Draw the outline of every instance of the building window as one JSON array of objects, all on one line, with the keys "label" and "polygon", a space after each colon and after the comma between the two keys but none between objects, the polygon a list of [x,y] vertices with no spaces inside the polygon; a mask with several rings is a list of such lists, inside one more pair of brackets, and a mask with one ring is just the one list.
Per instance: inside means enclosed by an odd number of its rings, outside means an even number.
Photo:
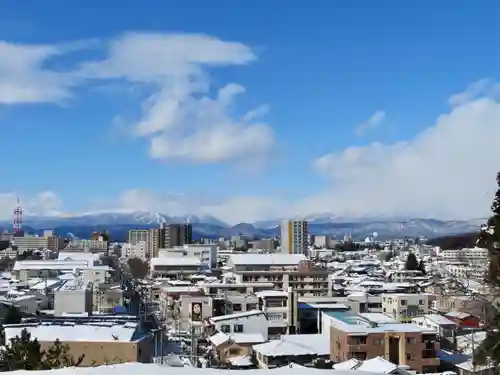
[{"label": "building window", "polygon": [[235,324],[234,327],[234,333],[243,333],[243,325],[241,324]]},{"label": "building window", "polygon": [[403,306],[407,305],[407,301],[405,300],[401,300],[401,305]]},{"label": "building window", "polygon": [[419,304],[422,305],[426,304],[425,303],[424,300],[419,300]]},{"label": "building window", "polygon": [[246,306],[247,311],[253,310],[257,309],[257,304],[251,303],[252,304],[247,304],[247,308]]},{"label": "building window", "polygon": [[227,325],[223,324],[225,325],[221,325],[221,332],[226,333],[230,333],[230,327],[231,326]]},{"label": "building window", "polygon": [[412,354],[407,353],[406,355],[406,359],[409,360],[410,360],[414,359]]},{"label": "building window", "polygon": [[242,311],[242,305],[240,304],[233,304],[232,307],[233,311]]}]

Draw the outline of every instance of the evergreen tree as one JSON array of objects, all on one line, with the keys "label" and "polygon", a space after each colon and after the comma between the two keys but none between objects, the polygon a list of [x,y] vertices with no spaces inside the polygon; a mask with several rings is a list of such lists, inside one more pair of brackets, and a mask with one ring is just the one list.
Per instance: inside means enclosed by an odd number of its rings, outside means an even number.
[{"label": "evergreen tree", "polygon": [[405,265],[405,269],[408,270],[419,270],[419,265],[416,257],[414,253],[410,252],[407,257]]},{"label": "evergreen tree", "polygon": [[25,329],[23,329],[20,336],[10,338],[8,345],[0,352],[0,366],[4,371],[25,370],[37,370],[42,368],[42,362],[43,352],[37,339],[32,340],[29,332]]},{"label": "evergreen tree", "polygon": [[[483,226],[477,242],[477,246],[488,249],[489,253],[489,266],[485,281],[490,288],[490,295],[498,296],[500,291],[500,172],[496,177],[498,188],[491,207],[492,215],[488,220],[486,225]],[[486,322],[485,330],[487,334],[485,339],[476,351],[474,357],[474,361],[478,364],[484,364],[489,363],[494,364],[497,368],[500,364],[500,315],[496,301],[493,301],[493,316],[485,318]]]},{"label": "evergreen tree", "polygon": [[84,359],[84,355],[80,356],[76,361],[69,353],[69,346],[61,343],[57,338],[53,344],[44,354],[42,365],[43,369],[53,369],[65,367],[76,367],[80,365]]},{"label": "evergreen tree", "polygon": [[3,324],[17,324],[21,323],[22,319],[22,315],[20,311],[16,306],[12,305],[10,305],[7,310],[5,316],[3,320]]},{"label": "evergreen tree", "polygon": [[418,265],[418,269],[422,272],[423,275],[426,275],[426,270],[425,265],[423,261],[424,260],[421,260]]},{"label": "evergreen tree", "polygon": [[51,347],[47,351],[43,351],[37,339],[32,339],[30,333],[24,328],[20,335],[10,339],[4,350],[0,351],[0,371],[33,370],[52,369],[66,367],[74,367],[79,366],[82,362],[84,357],[83,355],[76,360],[69,354],[69,346],[63,344],[57,339]]}]

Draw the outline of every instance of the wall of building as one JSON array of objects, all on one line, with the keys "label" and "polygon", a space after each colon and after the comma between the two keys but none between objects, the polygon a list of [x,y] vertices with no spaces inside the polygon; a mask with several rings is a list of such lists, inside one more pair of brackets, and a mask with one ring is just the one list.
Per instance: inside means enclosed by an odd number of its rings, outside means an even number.
[{"label": "wall of building", "polygon": [[[137,342],[90,342],[79,342],[74,341],[70,342],[61,342],[69,346],[69,354],[73,356],[75,360],[84,355],[82,366],[96,366],[100,365],[133,362],[142,362],[147,363],[151,361],[152,355],[152,346],[150,341],[146,340],[142,340]],[[54,342],[41,342],[42,350],[47,350]]]},{"label": "wall of building", "polygon": [[262,334],[265,340],[267,340],[268,334],[268,322],[264,314],[255,315],[224,320],[223,321],[215,322],[215,326],[218,331],[223,332],[227,334],[238,333],[234,331],[235,325],[243,325],[243,333],[255,333]]}]

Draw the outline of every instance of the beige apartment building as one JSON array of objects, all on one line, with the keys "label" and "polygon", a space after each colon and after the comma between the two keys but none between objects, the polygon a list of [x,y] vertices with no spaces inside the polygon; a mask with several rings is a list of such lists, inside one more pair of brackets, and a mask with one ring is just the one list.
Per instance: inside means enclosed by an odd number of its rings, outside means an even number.
[{"label": "beige apartment building", "polygon": [[300,297],[315,296],[333,296],[333,278],[331,273],[325,268],[315,267],[313,262],[306,259],[305,255],[301,254],[285,254],[277,253],[275,254],[231,254],[228,260],[227,265],[238,278],[237,282],[249,283],[264,282],[270,282],[274,283],[276,289],[286,291],[290,288]]},{"label": "beige apartment building", "polygon": [[[364,314],[356,315],[349,311],[336,311],[329,314],[330,322],[330,358],[335,362],[340,362],[352,359],[365,360],[374,358],[379,356],[397,365],[406,365],[418,373],[437,373],[440,361],[437,355],[439,349],[438,332],[413,324],[400,324],[390,320],[377,320],[378,316],[383,314]],[[370,315],[376,318],[370,320]]]}]

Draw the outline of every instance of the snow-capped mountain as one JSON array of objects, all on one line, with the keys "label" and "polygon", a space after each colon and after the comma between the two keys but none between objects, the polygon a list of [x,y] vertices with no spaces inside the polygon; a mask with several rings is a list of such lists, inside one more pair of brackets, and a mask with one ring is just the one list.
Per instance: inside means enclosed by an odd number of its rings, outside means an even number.
[{"label": "snow-capped mountain", "polygon": [[[139,212],[116,212],[94,213],[69,217],[25,216],[24,225],[34,231],[39,231],[45,229],[54,229],[61,235],[66,235],[69,231],[80,237],[88,237],[93,230],[109,230],[114,238],[125,239],[128,229],[139,228],[157,227],[161,223],[193,223],[194,237],[212,237],[242,235],[256,238],[280,235],[280,219],[249,223],[243,223],[231,226],[210,215],[204,215],[170,216],[162,213]],[[341,239],[346,233],[356,238],[363,238],[376,232],[379,238],[396,238],[421,236],[429,238],[475,231],[484,223],[486,219],[477,219],[466,221],[446,221],[433,219],[375,218],[345,218],[332,214],[319,214],[306,217],[309,222],[310,233],[318,235],[334,235]],[[0,228],[11,228],[11,221],[0,222]]]}]

